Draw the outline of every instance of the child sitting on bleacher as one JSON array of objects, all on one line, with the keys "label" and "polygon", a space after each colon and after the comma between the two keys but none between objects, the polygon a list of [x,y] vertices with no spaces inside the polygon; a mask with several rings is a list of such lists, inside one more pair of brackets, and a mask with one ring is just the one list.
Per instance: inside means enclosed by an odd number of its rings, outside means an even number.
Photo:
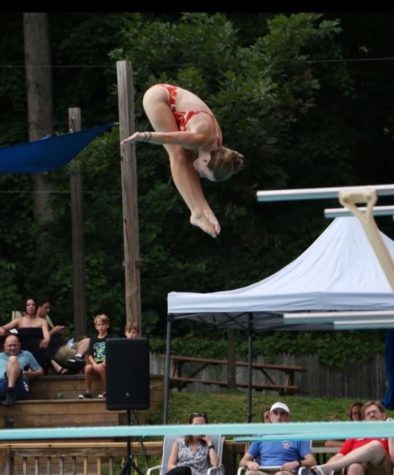
[{"label": "child sitting on bleacher", "polygon": [[[90,345],[87,358],[87,362],[85,366],[85,380],[86,388],[85,392],[79,395],[79,399],[93,398],[92,389],[93,378],[96,373],[98,375],[104,387],[106,386],[106,367],[105,363],[106,355],[106,340],[115,336],[108,333],[110,325],[108,315],[102,314],[94,317],[94,325],[97,332],[97,336],[91,338]],[[105,392],[98,394],[98,398],[105,398]]]}]

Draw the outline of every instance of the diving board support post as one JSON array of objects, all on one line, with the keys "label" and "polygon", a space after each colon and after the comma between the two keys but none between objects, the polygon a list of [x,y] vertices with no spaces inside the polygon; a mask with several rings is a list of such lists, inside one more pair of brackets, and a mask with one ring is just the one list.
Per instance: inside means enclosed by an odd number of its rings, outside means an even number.
[{"label": "diving board support post", "polygon": [[[358,191],[346,190],[346,189],[339,191],[339,201],[342,205],[353,213],[360,221],[365,231],[392,289],[394,291],[394,263],[384,243],[373,216],[373,208],[377,201],[377,195],[376,190],[369,188],[365,188]],[[362,212],[357,206],[358,203],[365,203],[366,207],[366,211]]]}]

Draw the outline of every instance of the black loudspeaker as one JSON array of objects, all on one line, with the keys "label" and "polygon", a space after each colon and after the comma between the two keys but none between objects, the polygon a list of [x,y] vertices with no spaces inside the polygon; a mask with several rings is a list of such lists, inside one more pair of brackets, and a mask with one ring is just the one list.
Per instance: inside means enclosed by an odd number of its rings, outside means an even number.
[{"label": "black loudspeaker", "polygon": [[149,349],[148,340],[145,338],[111,338],[106,341],[106,405],[107,409],[112,410],[130,409],[137,410],[148,409],[150,405]]}]

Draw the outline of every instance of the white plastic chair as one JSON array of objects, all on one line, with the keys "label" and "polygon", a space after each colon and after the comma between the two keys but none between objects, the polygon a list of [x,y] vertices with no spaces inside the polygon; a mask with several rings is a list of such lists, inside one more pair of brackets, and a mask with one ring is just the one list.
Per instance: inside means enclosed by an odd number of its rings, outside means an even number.
[{"label": "white plastic chair", "polygon": [[[152,475],[153,472],[158,471],[160,475],[164,475],[167,471],[168,461],[173,443],[180,436],[166,436],[163,441],[162,464],[148,468],[146,475]],[[219,465],[215,467],[210,467],[207,471],[207,475],[224,475],[225,471],[222,462],[223,454],[223,450],[225,437],[220,435],[209,435],[210,438],[217,452],[219,460]]]}]

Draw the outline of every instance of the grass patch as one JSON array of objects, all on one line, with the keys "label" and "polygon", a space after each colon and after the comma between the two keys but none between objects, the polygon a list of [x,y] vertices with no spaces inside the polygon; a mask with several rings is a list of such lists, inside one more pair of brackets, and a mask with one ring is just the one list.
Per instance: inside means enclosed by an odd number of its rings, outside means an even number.
[{"label": "grass patch", "polygon": [[[209,423],[226,423],[247,422],[248,410],[248,396],[246,392],[223,390],[216,392],[179,392],[173,389],[170,395],[169,414],[169,424],[182,424],[187,423],[191,412],[198,411],[204,411],[208,413]],[[252,422],[259,422],[261,410],[277,401],[285,402],[289,406],[293,422],[316,421],[336,421],[347,420],[348,407],[356,400],[345,398],[315,398],[307,396],[294,396],[264,395],[254,392],[252,399]],[[162,413],[157,413],[151,418],[150,423],[160,424],[162,420]],[[388,411],[388,415],[392,417],[389,413],[394,411]]]}]

